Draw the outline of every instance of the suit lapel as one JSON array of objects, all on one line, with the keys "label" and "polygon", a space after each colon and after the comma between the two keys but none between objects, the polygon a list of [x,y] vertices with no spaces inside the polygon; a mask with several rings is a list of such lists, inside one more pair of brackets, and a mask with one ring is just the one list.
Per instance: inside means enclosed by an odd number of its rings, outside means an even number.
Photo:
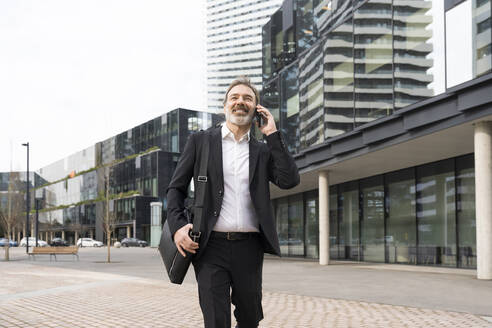
[{"label": "suit lapel", "polygon": [[254,176],[257,163],[259,155],[259,152],[260,148],[257,140],[254,138],[253,133],[250,134],[249,151],[249,183],[251,184],[252,180]]},{"label": "suit lapel", "polygon": [[222,149],[222,145],[221,128],[219,127],[212,131],[211,137],[211,147],[210,166],[212,169],[216,181],[219,181],[219,187],[220,185],[223,191],[223,170]]}]

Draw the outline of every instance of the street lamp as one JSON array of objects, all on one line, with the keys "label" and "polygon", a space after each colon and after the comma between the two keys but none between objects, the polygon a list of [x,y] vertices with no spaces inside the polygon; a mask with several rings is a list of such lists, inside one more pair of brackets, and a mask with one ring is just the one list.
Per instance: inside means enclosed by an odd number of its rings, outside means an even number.
[{"label": "street lamp", "polygon": [[29,182],[29,142],[25,143],[23,143],[22,146],[26,146],[27,148],[27,172],[26,177],[27,175],[27,180],[26,189],[27,187],[26,194],[26,237],[26,253],[28,253],[29,247],[29,218],[30,207]]}]

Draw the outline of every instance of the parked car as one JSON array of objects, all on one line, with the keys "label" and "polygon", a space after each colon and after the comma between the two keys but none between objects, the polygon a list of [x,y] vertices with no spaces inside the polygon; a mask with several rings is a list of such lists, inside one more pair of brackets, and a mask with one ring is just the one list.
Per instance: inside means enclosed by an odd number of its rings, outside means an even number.
[{"label": "parked car", "polygon": [[80,247],[102,247],[103,245],[103,243],[99,241],[97,241],[91,238],[79,238],[77,241],[77,246]]},{"label": "parked car", "polygon": [[135,238],[125,238],[121,240],[121,246],[126,247],[133,246],[140,247],[144,247],[148,246],[148,243],[146,241]]},{"label": "parked car", "polygon": [[[31,247],[35,247],[36,245],[36,238],[34,237],[29,237],[29,246]],[[48,245],[48,243],[47,242],[40,239],[38,239],[38,247],[47,247]],[[27,242],[27,238],[25,237],[21,239],[19,246],[22,247],[26,247]]]},{"label": "parked car", "polygon": [[[7,244],[7,239],[5,238],[0,238],[0,247],[5,247]],[[17,247],[18,245],[18,243],[14,240],[10,239],[9,242],[9,247]]]},{"label": "parked car", "polygon": [[69,243],[67,241],[60,238],[55,238],[50,242],[50,246],[69,246]]}]

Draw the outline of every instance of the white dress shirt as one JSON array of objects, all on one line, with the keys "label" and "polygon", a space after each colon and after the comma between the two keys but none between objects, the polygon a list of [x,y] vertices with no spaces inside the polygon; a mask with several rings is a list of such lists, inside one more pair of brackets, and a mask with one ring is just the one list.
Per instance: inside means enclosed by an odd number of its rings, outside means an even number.
[{"label": "white dress shirt", "polygon": [[259,232],[259,225],[251,199],[249,187],[249,142],[250,134],[249,132],[236,141],[233,134],[224,122],[221,130],[222,138],[222,153],[224,185],[224,192],[221,210],[216,224],[213,230],[223,232]]}]

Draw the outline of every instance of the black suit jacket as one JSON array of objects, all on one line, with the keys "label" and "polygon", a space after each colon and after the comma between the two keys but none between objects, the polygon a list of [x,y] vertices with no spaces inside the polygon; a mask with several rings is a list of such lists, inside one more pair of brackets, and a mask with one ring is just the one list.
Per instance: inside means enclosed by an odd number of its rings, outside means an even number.
[{"label": "black suit jacket", "polygon": [[[200,246],[194,260],[198,259],[205,249],[211,232],[217,221],[221,209],[224,187],[223,179],[222,144],[221,128],[217,127],[190,135],[179,161],[167,191],[167,218],[172,234],[188,223],[184,210],[184,203],[191,178],[197,181],[199,166],[199,155],[203,146],[210,142],[209,160],[207,173],[208,179],[205,195],[201,230]],[[281,132],[277,131],[265,137],[266,144],[258,141],[251,135],[249,146],[249,166],[250,194],[255,211],[259,221],[261,239],[265,252],[280,255],[280,251],[275,220],[271,203],[269,185],[270,181],[281,188],[286,189],[296,186],[300,181],[298,169],[293,158],[289,153],[282,138]]]}]

